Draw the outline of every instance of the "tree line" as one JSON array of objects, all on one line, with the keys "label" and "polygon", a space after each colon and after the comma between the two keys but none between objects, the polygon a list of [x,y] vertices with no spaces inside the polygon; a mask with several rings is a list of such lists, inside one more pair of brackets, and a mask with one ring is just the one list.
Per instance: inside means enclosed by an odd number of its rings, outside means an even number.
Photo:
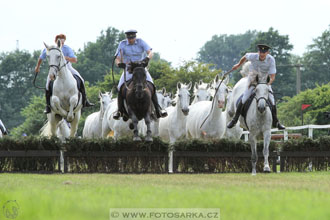
[{"label": "tree line", "polygon": [[[229,70],[247,52],[257,51],[256,44],[265,43],[272,46],[271,54],[275,57],[277,64],[277,75],[273,87],[277,100],[287,104],[296,94],[296,70],[289,65],[300,63],[303,67],[302,72],[302,90],[317,89],[328,83],[330,76],[330,27],[314,40],[312,45],[308,45],[307,50],[302,56],[297,56],[291,53],[293,46],[289,41],[289,35],[281,35],[274,28],[270,28],[265,32],[250,30],[242,34],[232,35],[223,34],[212,36],[211,40],[207,41],[200,50],[195,60],[184,61],[177,67],[173,67],[171,63],[164,59],[156,52],[148,67],[158,89],[164,87],[175,94],[176,84],[179,80],[184,83],[202,81],[210,82],[216,74]],[[16,137],[24,133],[31,135],[37,134],[47,117],[42,114],[45,104],[43,91],[32,86],[32,81],[34,77],[34,68],[41,51],[28,52],[24,50],[16,50],[9,52],[1,52],[0,57],[0,117]],[[83,49],[76,51],[78,61],[74,66],[86,80],[87,93],[92,102],[98,103],[98,91],[110,91],[115,85],[111,78],[112,60],[119,42],[125,38],[124,32],[111,27],[101,31],[95,42],[89,42],[85,44]],[[37,85],[44,86],[48,72],[48,63],[44,62],[36,81]],[[84,109],[78,132],[81,132],[86,116],[94,111],[98,111],[99,105],[89,109]],[[230,77],[230,82],[233,86],[241,77],[237,70]],[[121,72],[115,65],[114,69],[115,83],[119,80]],[[280,108],[280,117],[287,115],[285,111],[291,111],[285,108]],[[328,105],[329,101],[325,101],[323,105]],[[294,124],[294,118],[288,124]]]}]

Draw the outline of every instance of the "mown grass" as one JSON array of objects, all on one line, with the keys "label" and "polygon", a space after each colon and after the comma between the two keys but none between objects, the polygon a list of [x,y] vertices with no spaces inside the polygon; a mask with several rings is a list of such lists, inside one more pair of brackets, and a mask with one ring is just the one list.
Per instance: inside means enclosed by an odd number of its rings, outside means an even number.
[{"label": "mown grass", "polygon": [[[105,174],[58,174],[48,175],[26,174],[0,174],[0,208],[7,200],[16,200],[20,207],[17,219],[45,220],[70,219],[84,220],[91,219],[109,219],[109,208],[221,208],[221,219],[330,219],[330,172],[314,172],[312,173],[287,173],[259,174],[254,177],[249,174],[185,174],[162,175],[144,174],[139,175]],[[0,219],[6,219],[1,208],[0,213]]]}]

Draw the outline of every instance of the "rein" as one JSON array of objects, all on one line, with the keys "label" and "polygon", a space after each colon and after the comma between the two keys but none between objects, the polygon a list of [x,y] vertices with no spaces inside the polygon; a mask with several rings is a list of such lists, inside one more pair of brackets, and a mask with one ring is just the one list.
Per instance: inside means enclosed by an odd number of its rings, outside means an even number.
[{"label": "rein", "polygon": [[[233,71],[235,70],[233,69],[229,70],[231,71],[226,72],[223,76],[221,81],[217,87],[215,91],[215,93],[216,95],[223,81],[227,76],[227,75]],[[215,100],[215,98],[213,98],[212,103],[211,109],[209,113],[205,119],[204,120],[200,127],[200,129],[201,129],[206,121],[209,117],[211,113],[214,106]]]}]

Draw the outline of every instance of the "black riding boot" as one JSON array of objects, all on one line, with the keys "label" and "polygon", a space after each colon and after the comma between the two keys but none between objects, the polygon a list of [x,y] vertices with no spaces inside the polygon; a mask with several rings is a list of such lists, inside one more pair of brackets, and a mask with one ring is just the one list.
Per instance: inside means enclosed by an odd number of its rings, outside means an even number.
[{"label": "black riding boot", "polygon": [[86,92],[85,88],[84,83],[82,80],[80,86],[80,91],[82,94],[82,99],[83,107],[89,107],[94,106],[94,104],[89,102],[88,98],[87,100]]},{"label": "black riding boot", "polygon": [[284,130],[285,128],[285,126],[280,123],[277,117],[277,110],[276,105],[272,105],[271,109],[272,113],[273,123],[273,127],[275,127],[279,129],[280,130]]},{"label": "black riding boot", "polygon": [[44,111],[44,114],[47,114],[51,112],[50,102],[51,94],[51,90],[45,90],[46,103],[46,107]]},{"label": "black riding boot", "polygon": [[118,108],[116,112],[114,113],[113,118],[113,119],[118,120],[121,118],[119,117],[123,117],[123,120],[126,121],[128,120],[128,115],[124,107],[124,100],[122,94],[122,88],[124,87],[121,87],[119,92],[118,93],[117,100],[117,104]]},{"label": "black riding boot", "polygon": [[1,122],[0,124],[0,129],[3,135],[7,135],[8,133],[4,126],[1,125]]},{"label": "black riding boot", "polygon": [[240,115],[241,115],[241,113],[243,106],[242,99],[241,99],[238,104],[237,109],[235,115],[232,120],[228,123],[227,128],[231,128],[235,126],[238,120]]},{"label": "black riding boot", "polygon": [[162,109],[158,102],[157,96],[156,93],[156,89],[155,85],[153,85],[154,89],[152,96],[152,101],[155,108],[155,111],[157,118],[166,117],[168,115],[166,111]]}]

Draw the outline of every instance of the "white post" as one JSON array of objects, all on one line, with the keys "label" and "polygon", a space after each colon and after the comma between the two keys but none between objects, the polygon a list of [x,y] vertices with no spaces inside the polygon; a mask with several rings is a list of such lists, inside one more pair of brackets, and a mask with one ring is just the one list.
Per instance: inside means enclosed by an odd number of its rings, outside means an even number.
[{"label": "white post", "polygon": [[170,150],[169,153],[169,158],[168,167],[168,171],[169,173],[173,173],[173,150]]},{"label": "white post", "polygon": [[309,127],[308,130],[308,137],[312,139],[313,139],[313,128]]},{"label": "white post", "polygon": [[287,130],[284,130],[284,141],[288,141],[288,134]]}]

